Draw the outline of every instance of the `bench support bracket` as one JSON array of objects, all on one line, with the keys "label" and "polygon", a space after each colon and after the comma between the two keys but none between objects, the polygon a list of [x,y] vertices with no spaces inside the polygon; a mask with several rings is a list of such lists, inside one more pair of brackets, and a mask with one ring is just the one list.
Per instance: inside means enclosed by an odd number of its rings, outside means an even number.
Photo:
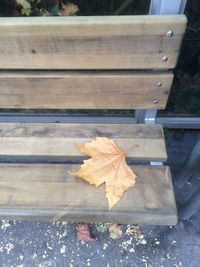
[{"label": "bench support bracket", "polygon": [[136,110],[135,113],[135,118],[137,123],[148,124],[155,124],[156,114],[157,116],[157,110],[153,109],[148,109],[146,110]]}]

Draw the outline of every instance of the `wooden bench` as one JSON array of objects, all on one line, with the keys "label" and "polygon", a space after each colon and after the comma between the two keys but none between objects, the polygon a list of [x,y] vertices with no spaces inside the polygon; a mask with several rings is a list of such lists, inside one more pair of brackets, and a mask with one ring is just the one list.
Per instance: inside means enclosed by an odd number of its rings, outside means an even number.
[{"label": "wooden bench", "polygon": [[[167,158],[162,125],[123,124],[119,123],[108,124],[102,123],[28,123],[10,122],[0,124],[0,218],[9,219],[40,220],[67,220],[148,224],[177,224],[177,213],[169,167],[161,165]],[[165,109],[173,78],[172,70],[176,65],[177,59],[187,20],[184,15],[168,16],[72,17],[10,18],[0,18],[0,108],[6,109]],[[127,157],[138,178],[136,186],[128,190],[118,204],[109,212],[103,186],[96,188],[78,178],[69,175],[69,171],[77,171],[84,157],[74,144],[85,143],[97,136],[105,136],[113,139],[124,150],[137,144],[137,149],[129,150]]]}]

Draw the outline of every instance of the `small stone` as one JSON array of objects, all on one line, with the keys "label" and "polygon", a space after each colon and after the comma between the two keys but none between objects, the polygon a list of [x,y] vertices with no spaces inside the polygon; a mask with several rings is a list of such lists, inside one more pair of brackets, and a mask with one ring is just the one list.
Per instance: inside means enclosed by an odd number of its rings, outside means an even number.
[{"label": "small stone", "polygon": [[143,239],[139,242],[143,245],[146,245],[147,243],[148,242],[144,239]]},{"label": "small stone", "polygon": [[160,244],[160,241],[156,241],[155,244],[158,245]]},{"label": "small stone", "polygon": [[129,251],[129,252],[134,253],[135,252],[134,248],[131,248]]},{"label": "small stone", "polygon": [[128,245],[126,241],[125,241],[123,242],[122,243],[122,249],[123,247],[126,251],[128,247]]},{"label": "small stone", "polygon": [[103,245],[103,249],[105,250],[108,246],[108,244],[106,243],[104,244]]},{"label": "small stone", "polygon": [[33,259],[37,258],[37,254],[35,252],[32,257]]},{"label": "small stone", "polygon": [[23,260],[24,256],[22,255],[19,256],[20,260]]},{"label": "small stone", "polygon": [[8,243],[7,245],[6,243],[5,249],[7,250],[7,254],[9,254],[12,249],[14,248],[14,245],[10,243]]},{"label": "small stone", "polygon": [[5,229],[11,226],[9,222],[10,221],[2,220],[2,222],[1,229]]},{"label": "small stone", "polygon": [[66,252],[66,246],[64,244],[60,249],[60,253],[63,254]]},{"label": "small stone", "polygon": [[170,259],[170,256],[168,252],[167,255],[167,259]]},{"label": "small stone", "polygon": [[132,238],[129,239],[125,242],[129,245],[131,245],[132,242]]},{"label": "small stone", "polygon": [[67,230],[64,230],[63,235],[62,233],[62,237],[68,236],[67,235]]}]

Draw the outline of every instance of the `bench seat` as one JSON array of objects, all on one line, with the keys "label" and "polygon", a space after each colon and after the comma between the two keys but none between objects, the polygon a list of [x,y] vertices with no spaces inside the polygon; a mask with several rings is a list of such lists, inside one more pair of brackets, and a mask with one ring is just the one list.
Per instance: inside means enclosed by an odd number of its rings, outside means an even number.
[{"label": "bench seat", "polygon": [[119,223],[149,224],[172,225],[176,224],[177,220],[177,214],[169,168],[165,166],[150,167],[150,166],[131,166],[138,177],[136,186],[128,190],[121,199],[111,211],[108,210],[108,204],[105,195],[105,186],[103,185],[97,188],[91,185],[79,178],[73,177],[67,173],[78,170],[81,164],[0,164],[0,219],[13,219],[47,221],[63,220],[70,221],[114,222]]},{"label": "bench seat", "polygon": [[158,125],[146,125],[116,124],[111,124],[57,123],[0,123],[0,156],[14,156],[30,158],[37,156],[37,158],[47,157],[52,158],[74,159],[83,160],[83,154],[76,148],[76,144],[82,144],[89,141],[97,136],[113,138],[121,148],[128,152],[127,156],[131,159],[147,161],[156,160],[165,161],[167,157],[165,148],[165,144],[162,126]]},{"label": "bench seat", "polygon": [[[42,220],[69,220],[106,222],[107,221],[122,223],[159,224],[176,224],[177,218],[175,201],[169,168],[165,166],[147,166],[138,164],[154,160],[165,161],[166,157],[165,143],[162,126],[158,125],[103,124],[89,124],[71,123],[67,124],[57,123],[0,123],[0,130],[0,218]],[[130,165],[134,170],[138,178],[136,186],[128,191],[114,208],[109,212],[103,185],[98,188],[90,185],[79,178],[73,177],[68,173],[79,169],[80,165],[85,157],[74,145],[87,142],[97,136],[105,136],[113,139],[124,151],[128,150],[127,157]],[[135,166],[130,162],[135,162]]]}]

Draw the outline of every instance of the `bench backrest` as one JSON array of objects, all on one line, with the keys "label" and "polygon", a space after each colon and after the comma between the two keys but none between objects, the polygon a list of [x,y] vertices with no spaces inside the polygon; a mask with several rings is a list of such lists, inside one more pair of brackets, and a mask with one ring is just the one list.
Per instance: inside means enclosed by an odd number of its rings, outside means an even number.
[{"label": "bench backrest", "polygon": [[175,67],[180,48],[181,41],[185,30],[186,20],[184,15],[173,15],[169,16],[121,16],[89,17],[60,17],[0,18],[0,108],[61,109],[158,109],[165,109],[173,77],[171,70]]}]

